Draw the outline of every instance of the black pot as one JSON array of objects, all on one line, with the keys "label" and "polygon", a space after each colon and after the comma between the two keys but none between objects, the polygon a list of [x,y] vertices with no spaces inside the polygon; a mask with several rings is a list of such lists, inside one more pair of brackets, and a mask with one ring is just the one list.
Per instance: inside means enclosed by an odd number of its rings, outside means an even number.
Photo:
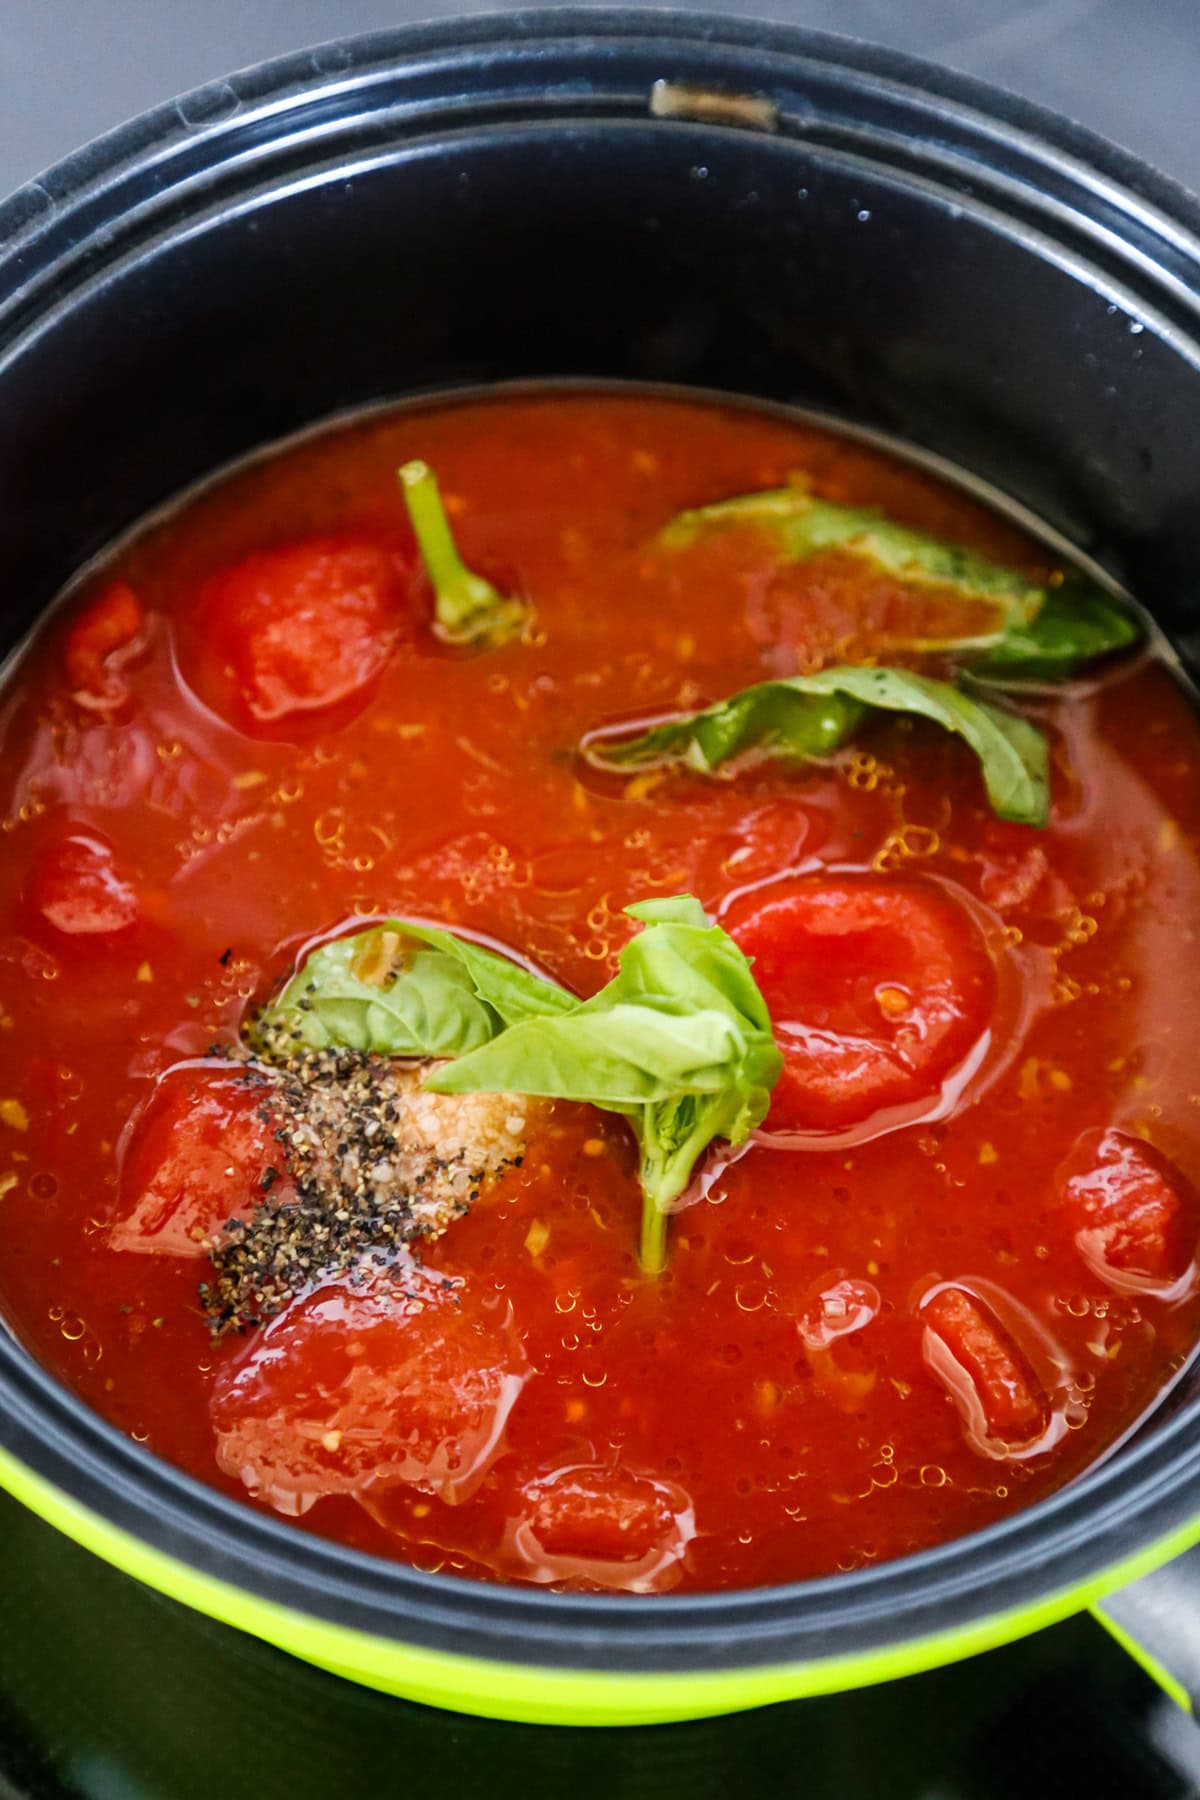
[{"label": "black pot", "polygon": [[[1191,662],[1200,560],[1200,210],[1187,195],[1105,144],[1018,101],[899,56],[795,30],[674,14],[585,11],[491,17],[361,39],[248,71],[135,121],[22,190],[0,210],[0,560],[6,574],[4,633],[14,642],[82,561],[165,497],[221,463],[332,412],[388,396],[516,377],[577,376],[688,384],[816,407],[942,456],[1034,512],[1140,596]],[[1178,1400],[1155,1428],[1086,1477],[1014,1518],[939,1549],[836,1579],[726,1595],[618,1599],[488,1587],[369,1559],[250,1511],[160,1463],[84,1407],[0,1337],[0,1481],[58,1526],[143,1581],[349,1676],[424,1700],[509,1717],[606,1723],[684,1717],[856,1684],[963,1655],[1075,1611],[1200,1538],[1200,1401]]]}]

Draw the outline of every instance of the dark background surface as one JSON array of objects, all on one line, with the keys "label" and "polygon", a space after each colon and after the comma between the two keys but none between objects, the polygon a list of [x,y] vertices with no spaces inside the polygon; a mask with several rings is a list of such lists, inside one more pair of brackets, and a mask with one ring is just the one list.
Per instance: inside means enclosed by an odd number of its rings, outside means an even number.
[{"label": "dark background surface", "polygon": [[[714,1796],[779,1793],[829,1800],[1075,1800],[1179,1800],[1200,1795],[1200,1730],[1173,1708],[1090,1620],[1074,1621],[1021,1646],[882,1689],[704,1724],[621,1733],[548,1732],[451,1718],[352,1689],[129,1584],[0,1498],[0,1796],[78,1796],[93,1800],[182,1800],[212,1795],[290,1799],[403,1791],[407,1800],[477,1791],[486,1796]],[[706,6],[699,8],[837,29],[950,64],[1061,111],[1113,138],[1193,188],[1200,188],[1200,2],[1189,0],[773,0]],[[145,107],[250,62],[339,35],[485,7],[421,0],[3,0],[0,15],[0,193],[14,187],[81,143]]]}]

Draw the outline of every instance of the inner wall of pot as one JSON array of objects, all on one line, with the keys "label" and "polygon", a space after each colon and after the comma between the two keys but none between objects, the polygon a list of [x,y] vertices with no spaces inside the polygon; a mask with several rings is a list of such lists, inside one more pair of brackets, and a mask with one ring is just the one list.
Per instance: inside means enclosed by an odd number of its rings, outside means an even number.
[{"label": "inner wall of pot", "polygon": [[1030,508],[1069,540],[1096,553],[1176,634],[1186,634],[1197,602],[1187,578],[1200,556],[1200,435],[1194,431],[1196,376],[1176,351],[1046,243],[941,191],[809,144],[739,131],[645,120],[502,127],[457,134],[234,203],[177,235],[160,237],[61,309],[6,371],[0,463],[0,563],[9,573],[5,635],[11,643],[75,569],[143,513],[210,470],[327,415],[387,397],[514,378],[587,377],[694,385],[807,406],[884,430],[942,455]]}]

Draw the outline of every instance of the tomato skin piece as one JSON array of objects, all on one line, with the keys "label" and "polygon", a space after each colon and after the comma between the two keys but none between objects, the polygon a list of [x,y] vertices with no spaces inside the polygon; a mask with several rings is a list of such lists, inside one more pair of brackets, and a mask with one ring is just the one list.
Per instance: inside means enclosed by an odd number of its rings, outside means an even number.
[{"label": "tomato skin piece", "polygon": [[27,897],[34,911],[61,935],[94,939],[123,933],[138,922],[141,910],[135,888],[121,875],[113,848],[96,834],[80,830],[53,840],[41,853],[30,877]]},{"label": "tomato skin piece", "polygon": [[939,1287],[920,1307],[920,1318],[969,1377],[979,1400],[989,1436],[999,1439],[1029,1438],[1044,1429],[1048,1411],[1047,1399],[1035,1375],[1016,1346],[973,1296],[957,1285]]},{"label": "tomato skin piece", "polygon": [[1038,914],[1070,903],[1070,895],[1062,891],[1061,879],[1050,875],[1050,860],[1044,847],[1034,840],[1028,827],[993,818],[985,826],[978,854],[978,890],[985,903],[1001,913],[1026,911],[1031,908]]},{"label": "tomato skin piece", "polygon": [[295,1191],[283,1168],[283,1149],[275,1138],[267,1090],[248,1083],[244,1075],[200,1063],[165,1072],[122,1149],[120,1176],[121,1215],[110,1229],[109,1242],[117,1250],[192,1258],[204,1257],[230,1218],[246,1219],[267,1196],[284,1201]]},{"label": "tomato skin piece", "polygon": [[270,727],[339,706],[365,703],[408,623],[411,559],[394,548],[372,540],[345,535],[315,537],[253,553],[208,579],[198,599],[197,616],[204,635],[196,656],[219,657],[225,697],[241,725]]},{"label": "tomato skin piece", "polygon": [[210,1406],[220,1467],[282,1513],[299,1517],[324,1495],[343,1494],[364,1498],[403,1484],[437,1496],[452,1506],[470,1498],[503,1448],[506,1422],[531,1370],[504,1305],[488,1309],[477,1292],[408,1263],[367,1292],[347,1281],[328,1285],[300,1298],[251,1338],[243,1351],[218,1371]]},{"label": "tomato skin piece", "polygon": [[995,969],[970,917],[954,899],[931,883],[848,876],[828,878],[792,877],[764,885],[738,898],[720,920],[754,964],[754,974],[771,1013],[785,1065],[764,1127],[769,1131],[835,1131],[860,1124],[882,1109],[907,1106],[939,1095],[943,1080],[966,1058],[988,1025],[995,995]]},{"label": "tomato skin piece", "polygon": [[118,712],[130,698],[128,685],[120,671],[143,645],[146,622],[144,612],[134,590],[122,580],[109,581],[70,628],[65,651],[66,673],[78,704],[103,712]]},{"label": "tomato skin piece", "polygon": [[881,1309],[881,1296],[874,1284],[868,1281],[846,1276],[840,1271],[831,1271],[812,1285],[799,1315],[798,1330],[807,1348],[825,1350],[838,1339],[856,1334],[873,1321]]},{"label": "tomato skin piece", "polygon": [[796,1325],[816,1388],[829,1403],[845,1414],[862,1413],[877,1383],[879,1370],[871,1356],[854,1339],[876,1319],[882,1306],[881,1295],[873,1283],[832,1270],[812,1284],[801,1305]]},{"label": "tomato skin piece", "polygon": [[1149,1144],[1117,1128],[1084,1132],[1058,1173],[1058,1187],[1064,1218],[1088,1267],[1117,1289],[1168,1287],[1185,1277],[1195,1257],[1196,1199],[1181,1176]]}]

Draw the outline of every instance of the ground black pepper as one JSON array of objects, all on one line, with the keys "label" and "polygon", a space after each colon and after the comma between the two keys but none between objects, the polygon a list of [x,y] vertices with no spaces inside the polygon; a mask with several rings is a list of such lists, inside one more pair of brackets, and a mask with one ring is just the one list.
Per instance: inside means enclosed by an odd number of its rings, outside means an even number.
[{"label": "ground black pepper", "polygon": [[528,1101],[507,1095],[436,1096],[422,1091],[426,1067],[341,1049],[307,1050],[278,1046],[278,1062],[247,1064],[246,1081],[269,1083],[260,1116],[272,1125],[286,1174],[271,1164],[260,1179],[264,1198],[247,1220],[229,1220],[211,1253],[214,1277],[200,1286],[200,1299],[215,1335],[252,1328],[277,1314],[297,1293],[330,1276],[371,1277],[417,1240],[434,1238],[478,1198],[482,1185],[522,1158]]}]

